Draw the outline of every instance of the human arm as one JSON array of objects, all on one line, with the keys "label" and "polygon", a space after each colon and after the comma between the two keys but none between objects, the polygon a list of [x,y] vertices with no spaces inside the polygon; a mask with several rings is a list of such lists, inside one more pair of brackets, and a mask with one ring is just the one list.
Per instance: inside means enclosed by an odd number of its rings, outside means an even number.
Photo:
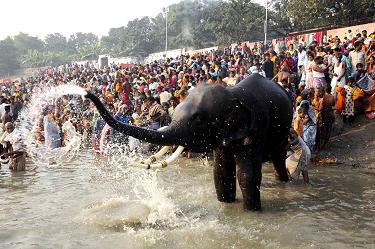
[{"label": "human arm", "polygon": [[342,65],[342,74],[341,75],[337,75],[338,79],[339,82],[342,78],[343,77],[345,76],[346,68],[346,63],[341,63]]},{"label": "human arm", "polygon": [[319,72],[323,73],[327,70],[322,68],[321,68],[317,65],[315,63],[312,67],[313,70]]}]

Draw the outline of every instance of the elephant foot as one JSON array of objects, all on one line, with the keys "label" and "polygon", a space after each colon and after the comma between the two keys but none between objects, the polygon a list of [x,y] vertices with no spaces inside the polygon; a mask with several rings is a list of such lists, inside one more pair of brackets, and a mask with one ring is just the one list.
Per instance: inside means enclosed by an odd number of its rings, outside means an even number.
[{"label": "elephant foot", "polygon": [[223,177],[220,179],[215,178],[215,187],[218,201],[222,202],[229,203],[235,202],[236,198],[236,184],[235,177]]},{"label": "elephant foot", "polygon": [[290,180],[288,174],[279,174],[276,170],[275,173],[275,180],[277,180],[283,182],[288,182]]},{"label": "elephant foot", "polygon": [[236,198],[235,193],[234,195],[232,194],[224,194],[222,195],[217,195],[217,198],[219,202],[230,203],[231,203],[235,202]]},{"label": "elephant foot", "polygon": [[[246,189],[242,188],[243,196],[243,202],[244,200],[243,206],[245,210],[254,211],[260,211],[261,209],[260,191],[256,188],[252,191],[248,191],[248,189]],[[249,193],[250,192],[252,193]]]}]

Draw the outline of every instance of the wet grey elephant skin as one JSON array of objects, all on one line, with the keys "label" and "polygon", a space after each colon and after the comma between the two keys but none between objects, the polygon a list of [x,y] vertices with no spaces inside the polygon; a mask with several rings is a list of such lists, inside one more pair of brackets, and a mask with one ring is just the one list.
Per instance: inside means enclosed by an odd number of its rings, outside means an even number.
[{"label": "wet grey elephant skin", "polygon": [[[214,152],[214,182],[218,200],[227,203],[234,202],[236,197],[236,176],[243,195],[243,205],[246,210],[261,210],[260,189],[262,176],[261,171],[262,162],[269,160],[273,162],[277,177],[282,181],[289,181],[285,165],[286,149],[288,141],[288,134],[292,121],[292,104],[285,90],[275,82],[267,80],[258,74],[253,74],[233,87],[225,88],[219,85],[201,85],[192,90],[185,100],[177,106],[172,118],[172,123],[160,132],[121,123],[115,120],[96,96],[88,92],[86,97],[92,100],[101,115],[110,126],[117,130],[141,140],[160,145],[180,145],[193,152]],[[236,165],[238,169],[236,175]]]}]

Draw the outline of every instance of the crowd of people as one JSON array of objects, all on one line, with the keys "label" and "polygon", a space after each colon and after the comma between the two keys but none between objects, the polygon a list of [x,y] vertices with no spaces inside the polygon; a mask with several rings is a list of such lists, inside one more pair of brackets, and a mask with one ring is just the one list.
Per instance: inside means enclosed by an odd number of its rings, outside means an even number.
[{"label": "crowd of people", "polygon": [[[296,114],[292,125],[297,136],[292,135],[295,142],[297,137],[308,146],[303,146],[306,155],[306,147],[313,152],[325,149],[330,136],[336,112],[350,125],[356,115],[364,114],[370,119],[375,119],[375,32],[368,36],[365,30],[352,38],[341,41],[338,37],[330,38],[324,45],[314,41],[309,44],[300,43],[296,40],[284,48],[279,46],[276,52],[274,47],[260,43],[251,48],[245,44],[240,44],[215,51],[182,55],[176,58],[164,58],[149,64],[137,64],[124,66],[112,64],[100,70],[91,63],[64,65],[42,69],[32,77],[2,86],[0,101],[0,114],[1,118],[0,137],[3,162],[9,158],[19,158],[22,153],[22,138],[19,134],[12,136],[21,109],[28,104],[31,94],[43,92],[49,87],[65,84],[71,82],[92,92],[98,96],[118,121],[152,129],[168,125],[176,107],[199,84],[217,84],[227,87],[233,86],[250,75],[257,73],[270,80],[274,80],[284,88],[293,102]],[[37,122],[35,137],[37,141],[52,149],[64,146],[73,134],[80,134],[84,146],[91,146],[100,154],[102,142],[110,140],[121,143],[127,143],[133,148],[137,147],[138,141],[112,131],[98,113],[92,103],[77,96],[65,95],[48,104]]]}]

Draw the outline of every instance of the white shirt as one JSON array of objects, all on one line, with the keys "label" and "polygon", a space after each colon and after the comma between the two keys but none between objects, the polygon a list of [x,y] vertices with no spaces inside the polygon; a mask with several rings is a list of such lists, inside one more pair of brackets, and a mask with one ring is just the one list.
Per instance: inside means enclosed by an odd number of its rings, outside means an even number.
[{"label": "white shirt", "polygon": [[298,62],[297,66],[300,67],[298,66],[303,66],[306,59],[306,51],[302,50],[300,53],[298,50]]},{"label": "white shirt", "polygon": [[0,139],[0,142],[3,143],[4,147],[5,147],[7,142],[8,142],[12,145],[13,151],[23,151],[25,146],[23,142],[21,133],[20,133],[15,130],[10,133],[6,132],[4,132]]},{"label": "white shirt", "polygon": [[155,82],[151,83],[149,86],[149,90],[155,90],[159,87],[159,83]]},{"label": "white shirt", "polygon": [[351,61],[352,67],[352,72],[355,72],[356,70],[356,66],[358,63],[362,63],[365,70],[366,68],[365,57],[365,53],[362,51],[354,51],[356,50],[349,52],[349,60]]},{"label": "white shirt", "polygon": [[172,94],[166,91],[162,91],[164,92],[160,93],[159,98],[160,96],[160,102],[161,104],[165,102],[168,102],[169,100],[172,96]]}]

